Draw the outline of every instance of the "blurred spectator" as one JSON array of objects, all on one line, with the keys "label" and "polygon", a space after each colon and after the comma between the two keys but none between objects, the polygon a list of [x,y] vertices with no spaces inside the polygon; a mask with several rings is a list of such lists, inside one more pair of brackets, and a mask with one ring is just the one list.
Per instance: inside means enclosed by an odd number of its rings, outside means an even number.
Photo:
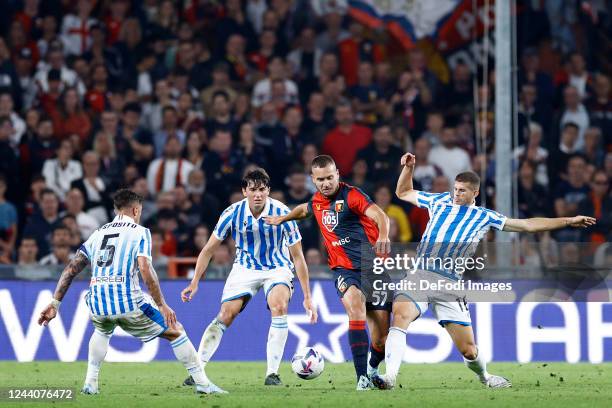
[{"label": "blurred spectator", "polygon": [[207,117],[213,115],[213,97],[218,92],[224,92],[228,97],[231,105],[236,100],[237,94],[236,90],[230,85],[229,78],[229,68],[226,63],[220,62],[215,65],[212,72],[212,84],[205,88],[201,93],[201,99],[205,114]]},{"label": "blurred spectator", "polygon": [[230,68],[229,73],[230,80],[233,85],[239,88],[243,82],[249,81],[249,67],[247,58],[245,53],[246,47],[246,42],[244,36],[237,34],[231,34],[225,44],[225,52],[223,62],[227,63]]},{"label": "blurred spectator", "polygon": [[470,70],[467,64],[459,61],[452,70],[450,83],[441,89],[441,94],[439,98],[439,103],[445,108],[447,117],[458,118],[461,113],[467,110],[472,106],[473,100],[472,79]]},{"label": "blurred spectator", "polygon": [[[64,87],[76,87],[80,96],[84,96],[86,91],[85,86],[78,76],[77,73],[66,65],[62,45],[57,41],[52,41],[49,45],[49,49],[45,57],[46,61],[39,64],[35,77],[35,81],[39,86],[42,93],[62,92]],[[55,81],[55,84],[51,85],[50,81]]]},{"label": "blurred spectator", "polygon": [[36,237],[40,257],[48,254],[51,242],[51,234],[55,227],[59,225],[60,221],[59,214],[59,201],[55,192],[50,189],[46,188],[41,191],[38,203],[39,209],[29,218],[24,230],[24,235]]},{"label": "blurred spectator", "polygon": [[70,214],[64,214],[61,220],[61,225],[67,228],[70,232],[70,246],[72,251],[75,252],[85,240],[81,235],[81,233],[75,217]]},{"label": "blurred spectator", "polygon": [[358,152],[369,144],[372,139],[372,133],[369,128],[355,124],[352,108],[348,103],[342,103],[337,106],[335,115],[337,126],[326,134],[322,147],[322,153],[330,155],[335,158],[336,163],[341,176],[345,177],[350,174],[355,159]]},{"label": "blurred spectator", "polygon": [[600,168],[603,166],[605,151],[603,147],[601,142],[602,136],[601,130],[597,127],[592,126],[586,129],[584,136],[584,144],[583,153],[587,161],[592,168]]},{"label": "blurred spectator", "polygon": [[[579,202],[586,198],[590,192],[588,181],[586,174],[586,161],[581,155],[574,155],[567,161],[567,179],[560,182],[556,188],[554,195],[555,216],[560,217],[571,217],[578,214],[578,206]],[[559,241],[571,241],[578,242],[580,231],[576,230],[564,229],[557,232],[556,236]]]},{"label": "blurred spectator", "polygon": [[108,191],[113,191],[121,182],[121,176],[123,172],[124,162],[122,158],[118,156],[114,141],[112,136],[102,131],[96,133],[93,144],[93,149],[100,159],[100,170],[99,175],[102,179]]},{"label": "blurred spectator", "polygon": [[593,79],[586,69],[586,62],[583,56],[579,52],[574,52],[569,55],[566,72],[561,72],[558,78],[556,78],[557,86],[562,87],[568,85],[574,87],[578,94],[579,100],[584,100],[588,98],[593,94],[592,83]]},{"label": "blurred spectator", "polygon": [[200,203],[196,203],[190,199],[185,187],[180,184],[173,189],[173,193],[175,198],[178,219],[183,228],[192,229],[201,222],[201,214],[203,210]]},{"label": "blurred spectator", "polygon": [[286,205],[291,207],[308,201],[311,195],[311,194],[306,187],[306,183],[308,176],[304,173],[304,169],[300,165],[296,165],[290,169],[287,178],[287,199],[285,203]]},{"label": "blurred spectator", "polygon": [[149,162],[154,156],[154,148],[152,134],[146,129],[140,126],[142,109],[138,103],[132,102],[125,105],[122,110],[122,124],[120,132],[122,136],[129,144],[133,156],[133,160],[139,170],[140,174],[145,174]]},{"label": "blurred spectator", "polygon": [[[433,181],[437,176],[442,175],[442,171],[439,166],[429,161],[429,154],[431,149],[431,145],[429,139],[422,137],[415,142],[414,149],[414,153],[416,162],[413,174],[413,180],[419,184],[422,191],[432,191]],[[395,162],[397,162],[399,167],[399,159]]]},{"label": "blurred spectator", "polygon": [[164,244],[164,235],[162,231],[158,228],[152,228],[150,232],[151,232],[152,247],[151,250],[152,261],[155,268],[161,267],[165,267],[168,263],[168,256],[162,252],[162,248]]},{"label": "blurred spectator", "polygon": [[298,81],[308,80],[318,76],[319,65],[322,54],[321,49],[317,47],[315,42],[316,36],[316,31],[311,27],[304,27],[300,33],[299,44],[297,48],[290,52],[287,58],[293,72],[293,77],[296,77]]},{"label": "blurred spectator", "polygon": [[0,173],[0,258],[8,261],[3,263],[10,263],[15,246],[17,234],[17,221],[18,221],[16,208],[13,204],[7,201],[5,196],[7,189],[7,182],[5,177]]},{"label": "blurred spectator", "polygon": [[62,200],[70,188],[72,182],[79,179],[83,176],[81,164],[77,160],[73,160],[73,146],[70,140],[65,139],[61,142],[57,150],[55,159],[47,159],[44,163],[42,173],[45,178],[47,186],[53,190]]},{"label": "blurred spectator", "polygon": [[2,92],[4,93],[0,93],[0,117],[9,117],[12,125],[13,131],[9,139],[11,146],[14,147],[18,146],[26,129],[26,125],[25,122],[14,110],[13,98],[11,94],[7,92]]},{"label": "blurred spectator", "polygon": [[174,212],[165,209],[159,211],[157,215],[157,224],[162,232],[163,242],[161,248],[161,253],[167,256],[174,256],[177,254],[178,246],[178,240],[176,235],[179,225],[177,218]]},{"label": "blurred spectator", "polygon": [[541,146],[542,136],[542,127],[533,121],[528,126],[528,132],[525,145],[521,145],[514,149],[513,155],[518,164],[527,159],[535,168],[536,174],[536,181],[543,186],[547,187],[549,183],[547,170],[548,150]]},{"label": "blurred spectator", "polygon": [[443,174],[447,177],[449,181],[454,180],[456,175],[461,172],[471,170],[471,163],[468,153],[463,149],[457,146],[456,129],[449,127],[442,130],[441,139],[441,144],[432,148],[429,153],[428,157],[428,161],[439,166]]},{"label": "blurred spectator", "polygon": [[391,95],[389,108],[392,110],[386,112],[387,117],[397,116],[401,117],[403,125],[410,131],[420,133],[424,130],[426,118],[426,108],[432,104],[432,93],[426,82],[422,72],[420,71],[403,71],[398,78],[397,90]]},{"label": "blurred spectator", "polygon": [[4,174],[9,188],[9,193],[13,191],[13,195],[9,195],[9,198],[16,198],[15,193],[16,184],[19,179],[19,172],[18,159],[14,149],[10,146],[10,136],[13,132],[13,128],[9,117],[3,115],[0,119],[0,174]]},{"label": "blurred spectator", "polygon": [[323,12],[323,20],[326,28],[316,37],[316,46],[324,51],[335,50],[340,42],[348,38],[349,37],[349,33],[343,29],[342,25],[343,15],[346,11],[346,3],[344,4],[344,8],[341,13],[339,8],[334,6],[341,2],[321,2],[326,4],[327,8]]},{"label": "blurred spectator", "polygon": [[598,170],[592,175],[590,186],[591,190],[586,198],[578,203],[578,212],[579,214],[593,217],[597,219],[597,224],[583,231],[583,238],[585,242],[605,243],[612,228],[612,196],[608,177],[603,170]]},{"label": "blurred spectator", "polygon": [[553,148],[554,154],[550,156],[550,159],[548,164],[549,178],[553,180],[558,180],[560,175],[565,173],[567,168],[567,164],[570,157],[578,152],[577,146],[577,142],[579,135],[579,128],[575,123],[569,122],[564,125],[562,131],[559,145],[554,147]]},{"label": "blurred spectator", "polygon": [[186,139],[186,135],[184,131],[178,127],[178,120],[176,108],[172,106],[165,106],[162,111],[162,124],[161,129],[153,134],[153,141],[155,149],[155,157],[160,157],[164,150],[168,140],[175,137],[181,145],[184,145]]},{"label": "blurred spectator", "polygon": [[163,112],[162,112],[165,107],[174,105],[174,101],[171,96],[171,90],[166,79],[160,79],[155,82],[154,93],[154,97],[152,101],[144,105],[141,120],[144,127],[148,130],[153,133],[159,132],[162,126]]},{"label": "blurred spectator", "polygon": [[253,107],[257,109],[261,108],[265,103],[272,101],[273,93],[273,82],[279,80],[283,84],[283,101],[287,104],[294,104],[298,103],[298,89],[295,82],[287,78],[287,68],[284,59],[279,56],[274,56],[268,64],[268,76],[256,83],[253,89],[253,94],[251,102]]},{"label": "blurred spectator", "polygon": [[70,251],[70,231],[67,227],[60,225],[55,228],[52,233],[52,246],[51,253],[41,258],[39,262],[40,265],[48,266],[55,265],[67,265],[74,254]]},{"label": "blurred spectator", "polygon": [[204,126],[208,135],[213,135],[218,130],[228,131],[233,134],[236,133],[238,125],[233,119],[231,113],[231,103],[229,95],[224,91],[220,90],[215,92],[212,97],[212,115],[205,121]]},{"label": "blurred spectator", "polygon": [[393,138],[390,127],[385,124],[374,129],[373,139],[370,145],[358,152],[357,159],[363,159],[368,165],[367,180],[375,184],[380,182],[387,181],[397,178],[400,166],[400,160],[403,153],[401,149],[393,145]]},{"label": "blurred spectator", "polygon": [[183,256],[193,257],[197,257],[207,242],[210,236],[210,231],[208,227],[204,225],[200,224],[195,227],[191,235],[191,239],[182,251],[181,254]]},{"label": "blurred spectator", "polygon": [[306,251],[305,258],[307,265],[319,265],[324,264],[323,258],[322,255],[319,250],[314,248],[311,248]]},{"label": "blurred spectator", "polygon": [[389,217],[394,219],[397,222],[399,230],[399,234],[398,238],[399,242],[404,243],[408,242],[412,240],[412,232],[409,219],[406,213],[400,206],[391,203],[392,197],[391,188],[386,184],[381,184],[375,189],[374,196],[374,201]]},{"label": "blurred spectator", "polygon": [[200,209],[200,218],[202,222],[211,227],[215,225],[221,210],[219,199],[207,191],[206,179],[204,172],[198,168],[192,171],[189,175],[187,184],[185,187],[190,200],[193,204],[195,206]]},{"label": "blurred spectator", "polygon": [[263,148],[255,143],[255,134],[253,126],[250,122],[245,122],[240,125],[239,132],[239,139],[238,150],[243,158],[244,162],[256,164],[261,167],[266,168],[267,166],[267,161],[266,154]]},{"label": "blurred spectator", "polygon": [[83,193],[78,188],[71,188],[66,195],[65,202],[66,212],[59,215],[62,217],[66,215],[70,215],[74,216],[80,231],[80,235],[82,239],[86,240],[96,229],[100,227],[101,223],[97,221],[94,217],[84,212],[84,200]]},{"label": "blurred spectator", "polygon": [[225,201],[229,196],[231,189],[238,185],[241,178],[240,176],[243,165],[240,154],[232,147],[232,136],[228,131],[217,130],[209,142],[209,149],[204,158],[203,170],[206,175],[206,179],[208,190],[222,201]]},{"label": "blurred spectator", "polygon": [[445,122],[443,114],[439,111],[431,111],[427,113],[426,124],[426,128],[421,137],[426,139],[429,141],[431,146],[437,146],[440,142],[442,132],[445,126]]},{"label": "blurred spectator", "polygon": [[582,149],[584,145],[584,132],[588,127],[590,122],[588,113],[585,107],[580,100],[580,95],[578,91],[575,87],[570,85],[565,88],[563,92],[564,109],[561,112],[559,124],[559,129],[562,130],[565,124],[570,123],[576,124],[578,128],[578,139],[576,142],[576,149]]},{"label": "blurred spectator", "polygon": [[325,100],[322,93],[318,92],[312,92],[309,97],[307,105],[306,115],[302,124],[302,130],[304,134],[308,136],[310,143],[321,144],[324,138],[328,128],[333,119],[326,114],[325,104]]},{"label": "blurred spectator", "polygon": [[61,99],[61,104],[58,109],[51,112],[54,126],[54,133],[57,138],[62,139],[67,138],[73,134],[77,134],[82,142],[85,142],[89,136],[92,129],[92,125],[88,115],[84,111],[76,88],[66,88]]},{"label": "blurred spectator", "polygon": [[352,185],[361,189],[368,194],[372,193],[374,189],[374,184],[369,180],[368,175],[368,162],[364,159],[357,159],[353,165],[352,172],[350,178],[347,182]]},{"label": "blurred spectator", "polygon": [[267,71],[267,67],[269,62],[272,58],[274,56],[277,44],[277,40],[276,33],[272,30],[266,29],[261,32],[259,36],[259,49],[248,54],[248,59],[251,65],[255,68],[257,72],[255,75],[259,78],[263,77]]},{"label": "blurred spectator", "polygon": [[376,63],[382,60],[384,56],[384,48],[381,44],[377,44],[370,40],[365,38],[363,25],[356,21],[349,22],[349,36],[338,42],[338,50],[342,75],[345,79],[347,86],[355,85],[357,82],[359,62],[364,61],[368,61]]},{"label": "blurred spectator", "polygon": [[153,195],[163,191],[171,191],[174,187],[187,183],[187,179],[189,174],[194,168],[193,164],[181,157],[181,143],[177,137],[170,136],[167,140],[165,144],[163,157],[152,161],[147,171],[147,179],[149,191]]},{"label": "blurred spectator", "polygon": [[64,16],[61,28],[61,37],[65,48],[65,52],[69,55],[75,55],[82,54],[88,50],[91,46],[91,41],[90,28],[96,23],[95,19],[90,17],[93,5],[91,0],[78,0],[75,14],[68,14]]},{"label": "blurred spectator", "polygon": [[536,177],[536,169],[533,162],[529,160],[520,161],[518,172],[518,206],[520,218],[541,217],[548,217],[550,213],[550,209],[548,193],[544,185],[539,182]]},{"label": "blurred spectator", "polygon": [[88,151],[83,154],[82,164],[83,162],[83,177],[72,182],[71,187],[79,189],[85,199],[85,204],[84,209],[89,215],[93,216],[100,225],[105,224],[109,220],[106,207],[109,207],[110,198],[108,191],[104,182],[100,176],[100,158],[94,151]]},{"label": "blurred spectator", "polygon": [[24,236],[19,247],[18,252],[17,264],[20,266],[33,266],[37,264],[37,259],[38,251],[37,240],[32,236]]},{"label": "blurred spectator", "polygon": [[379,112],[381,103],[382,91],[374,81],[374,70],[372,64],[368,61],[363,61],[359,63],[357,83],[348,89],[348,93],[351,98],[353,107],[355,112],[356,119],[366,124],[373,124],[377,122]]},{"label": "blurred spectator", "polygon": [[604,139],[602,142],[609,152],[612,148],[612,99],[610,95],[611,89],[609,77],[603,74],[598,74],[595,76],[594,95],[587,102],[587,106],[590,113],[590,124],[601,129]]}]

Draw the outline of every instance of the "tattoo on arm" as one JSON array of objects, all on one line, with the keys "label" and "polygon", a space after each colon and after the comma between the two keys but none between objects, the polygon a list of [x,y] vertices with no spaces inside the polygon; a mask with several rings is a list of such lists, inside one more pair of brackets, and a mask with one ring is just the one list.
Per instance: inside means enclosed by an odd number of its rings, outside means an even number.
[{"label": "tattoo on arm", "polygon": [[163,296],[159,282],[158,277],[151,262],[147,259],[148,269],[148,273],[142,276],[144,279],[151,296],[157,305],[160,306],[166,302]]},{"label": "tattoo on arm", "polygon": [[62,300],[70,285],[75,276],[77,276],[89,263],[88,258],[79,251],[76,255],[64,269],[56,287],[54,298],[61,301]]}]

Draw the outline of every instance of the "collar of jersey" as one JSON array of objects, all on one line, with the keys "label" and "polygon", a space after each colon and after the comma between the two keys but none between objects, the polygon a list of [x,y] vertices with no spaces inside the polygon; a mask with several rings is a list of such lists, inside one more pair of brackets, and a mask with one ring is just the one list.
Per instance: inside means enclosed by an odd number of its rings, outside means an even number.
[{"label": "collar of jersey", "polygon": [[116,215],[113,221],[128,221],[132,223],[135,223],[134,219],[126,215],[124,215],[118,214],[120,215]]},{"label": "collar of jersey", "polygon": [[270,203],[270,198],[267,198],[266,201],[265,205],[259,217],[255,217],[251,212],[250,207],[248,201],[249,200],[245,198],[246,206],[246,215],[249,216],[249,215],[255,219],[256,220],[260,220],[263,216],[267,216],[269,211]]}]

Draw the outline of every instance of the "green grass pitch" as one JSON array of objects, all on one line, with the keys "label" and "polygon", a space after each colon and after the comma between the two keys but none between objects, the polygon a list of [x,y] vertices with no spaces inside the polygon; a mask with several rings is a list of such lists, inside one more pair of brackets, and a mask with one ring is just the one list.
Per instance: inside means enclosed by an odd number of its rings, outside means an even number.
[{"label": "green grass pitch", "polygon": [[[229,396],[196,396],[191,388],[180,386],[187,373],[180,364],[171,362],[139,363],[104,363],[100,377],[101,394],[94,396],[77,395],[74,402],[9,403],[6,399],[0,401],[0,406],[110,407],[125,408],[136,406],[155,407],[193,407],[197,406],[218,407],[318,407],[323,406],[360,408],[401,406],[422,407],[483,407],[487,406],[520,408],[531,407],[609,407],[612,400],[612,364],[593,365],[589,364],[539,363],[522,364],[510,363],[493,363],[489,365],[490,371],[511,378],[514,388],[494,390],[485,389],[471,372],[460,363],[403,365],[396,390],[356,392],[352,364],[327,364],[325,371],[319,378],[310,381],[300,380],[291,372],[289,364],[282,364],[280,372],[284,385],[280,387],[264,387],[265,363],[249,363],[211,362],[207,368],[208,375],[216,384],[229,391]],[[0,388],[25,387],[56,387],[80,389],[86,370],[86,363],[35,362],[30,363],[0,362]]]}]

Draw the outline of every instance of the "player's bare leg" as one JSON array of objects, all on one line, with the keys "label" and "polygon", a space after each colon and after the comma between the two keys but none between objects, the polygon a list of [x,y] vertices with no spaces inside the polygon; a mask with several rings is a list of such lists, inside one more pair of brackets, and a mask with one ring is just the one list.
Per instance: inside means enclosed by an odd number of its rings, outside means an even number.
[{"label": "player's bare leg", "polygon": [[290,290],[285,284],[279,284],[272,287],[267,297],[268,304],[271,314],[271,322],[267,344],[267,370],[264,385],[282,385],[278,372],[288,335],[287,314],[288,304],[290,297]]},{"label": "player's bare leg", "polygon": [[385,349],[386,355],[385,359],[386,367],[386,374],[378,376],[373,376],[372,381],[374,385],[380,389],[389,389],[393,388],[406,350],[406,335],[409,324],[414,321],[418,317],[420,313],[415,304],[410,300],[399,295],[393,303],[393,317],[385,345]]},{"label": "player's bare leg", "polygon": [[467,367],[474,372],[475,372],[481,382],[488,387],[495,388],[506,388],[511,387],[511,382],[507,379],[503,377],[489,374],[486,369],[486,362],[480,357],[475,341],[472,327],[453,323],[448,323],[444,326],[452,339],[459,352],[463,355],[464,361]]},{"label": "player's bare leg", "polygon": [[365,325],[366,316],[365,297],[361,290],[352,284],[344,293],[342,298],[342,302],[349,318],[349,341],[353,358],[355,369],[357,376],[357,390],[369,390],[371,383],[367,376],[367,357],[369,345],[368,337]]},{"label": "player's bare leg", "polygon": [[[229,327],[240,312],[248,298],[244,297],[222,303],[221,308],[217,316],[207,327],[201,339],[198,350],[198,354],[203,368],[205,369],[206,365],[216,351],[221,341],[224,331]],[[183,384],[188,386],[193,384],[193,378],[187,378]]]},{"label": "player's bare leg", "polygon": [[159,336],[169,340],[176,358],[182,363],[189,373],[195,384],[196,388],[196,392],[205,394],[220,393],[227,393],[213,384],[207,377],[199,360],[198,355],[193,345],[187,336],[182,325],[178,321],[174,327],[168,329]]},{"label": "player's bare leg", "polygon": [[390,326],[390,313],[385,310],[369,310],[366,314],[368,327],[370,334],[370,350],[367,368],[367,374],[369,378],[378,374],[378,367],[385,357],[385,344]]}]

